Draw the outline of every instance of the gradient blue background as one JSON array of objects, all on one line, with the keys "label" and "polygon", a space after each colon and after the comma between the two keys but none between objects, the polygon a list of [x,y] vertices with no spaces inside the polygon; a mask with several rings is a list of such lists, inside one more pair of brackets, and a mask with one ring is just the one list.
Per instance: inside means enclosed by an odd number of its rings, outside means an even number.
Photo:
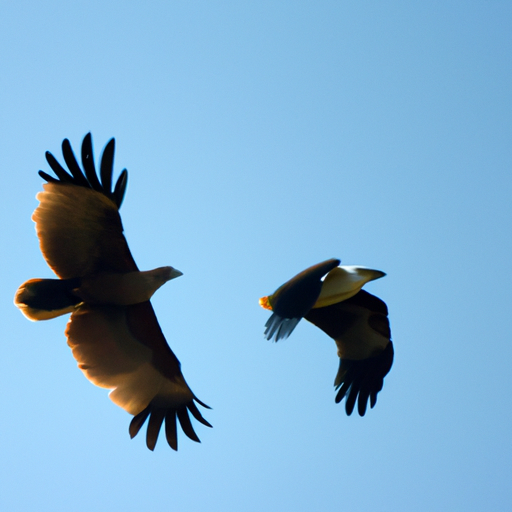
[{"label": "gradient blue background", "polygon": [[[512,4],[507,1],[354,2],[338,1],[111,1],[20,1],[0,5],[1,248],[0,297],[1,342],[0,509],[8,511],[296,511],[506,511],[511,509],[511,320]],[[27,278],[53,276],[40,254],[31,217],[42,182],[36,170],[49,170],[43,155],[48,149],[62,161],[60,143],[67,136],[77,152],[86,132],[92,131],[96,158],[110,137],[116,136],[115,174],[128,167],[129,183],[122,213],[127,239],[138,265],[145,270],[170,263],[185,274],[158,291],[153,302],[162,327],[194,392],[214,409],[204,413],[214,429],[196,424],[201,445],[181,436],[177,454],[161,438],[154,453],[146,449],[143,435],[128,439],[129,415],[111,403],[105,390],[92,386],[77,368],[63,335],[67,318],[30,324],[12,304],[14,291]],[[376,407],[363,418],[346,416],[343,407],[335,404],[332,384],[338,367],[335,343],[313,326],[303,321],[288,340],[275,344],[262,339],[267,314],[257,301],[305,267],[331,257],[384,270],[388,276],[366,287],[388,303],[396,357]]]}]

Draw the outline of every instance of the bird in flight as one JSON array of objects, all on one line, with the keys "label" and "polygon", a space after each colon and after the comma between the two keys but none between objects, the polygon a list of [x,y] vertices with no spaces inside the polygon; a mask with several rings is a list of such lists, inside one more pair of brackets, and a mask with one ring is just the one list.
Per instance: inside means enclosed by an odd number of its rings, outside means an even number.
[{"label": "bird in flight", "polygon": [[103,151],[99,172],[95,169],[91,133],[84,137],[81,150],[82,170],[67,139],[61,145],[67,172],[49,151],[46,158],[56,177],[39,170],[40,176],[47,182],[36,196],[40,203],[32,215],[43,257],[59,279],[31,279],[22,284],[16,293],[14,302],[26,317],[34,321],[50,319],[71,312],[65,333],[67,340],[80,369],[92,384],[111,390],[109,398],[133,416],[128,432],[133,439],[149,417],[146,439],[148,449],[154,450],[164,419],[166,438],[172,449],[177,450],[177,418],[186,436],[199,443],[188,413],[205,426],[212,427],[203,417],[195,404],[210,408],[196,397],[184,379],[179,361],[167,343],[158,322],[150,300],[155,291],[168,281],[183,274],[170,266],[140,272],[126,243],[119,211],[127,186],[127,170],[123,169],[113,189],[112,181],[115,140],[111,139]]},{"label": "bird in flight", "polygon": [[265,338],[277,341],[288,337],[303,317],[315,325],[336,341],[340,361],[339,368],[334,384],[337,391],[336,404],[346,397],[345,405],[346,413],[351,416],[357,401],[357,409],[360,416],[365,416],[368,400],[372,409],[375,405],[378,393],[382,390],[384,378],[391,369],[394,354],[386,304],[380,299],[361,289],[367,282],[383,277],[385,273],[363,267],[353,266],[340,266],[340,259],[330,259],[310,267],[297,275],[278,288],[272,295],[261,298],[259,302],[263,308],[271,310],[272,314],[265,326]]}]

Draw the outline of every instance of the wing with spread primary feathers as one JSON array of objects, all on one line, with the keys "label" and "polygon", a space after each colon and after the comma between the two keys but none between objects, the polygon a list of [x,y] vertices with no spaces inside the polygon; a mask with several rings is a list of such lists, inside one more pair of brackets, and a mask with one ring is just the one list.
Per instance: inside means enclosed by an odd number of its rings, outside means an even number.
[{"label": "wing with spread primary feathers", "polygon": [[130,426],[131,437],[135,436],[143,425],[146,418],[151,414],[147,435],[147,445],[152,451],[155,447],[162,420],[156,429],[154,417],[165,419],[167,440],[173,449],[177,449],[176,416],[186,435],[195,441],[199,440],[193,429],[187,411],[191,412],[196,419],[207,426],[211,426],[201,415],[194,402],[207,406],[197,399],[187,384],[180,369],[180,363],[166,342],[149,301],[127,307],[111,306],[100,307],[85,305],[72,314],[66,330],[68,341],[79,367],[90,381],[98,386],[112,390],[109,395],[113,402],[135,416]]},{"label": "wing with spread primary feathers", "polygon": [[127,184],[127,171],[124,169],[117,181],[115,192],[111,191],[114,138],[107,145],[101,158],[101,184],[96,175],[93,159],[91,137],[89,133],[85,138],[82,147],[82,156],[85,172],[81,171],[67,139],[62,143],[63,153],[71,174],[65,171],[49,151],[45,156],[58,178],[57,179],[40,170],[40,175],[50,183],[44,184],[44,191],[37,194],[37,198],[40,202],[33,215],[42,253],[49,265],[60,278],[78,277],[99,272],[125,272],[138,270],[124,236],[119,210]]},{"label": "wing with spread primary feathers", "polygon": [[366,413],[368,398],[372,409],[376,403],[378,394],[382,389],[385,377],[391,369],[394,355],[386,303],[368,292],[361,290],[354,296],[344,301],[328,306],[311,310],[305,318],[318,327],[336,341],[340,360],[340,365],[334,386],[339,390],[336,396],[337,404],[346,396],[345,408],[348,415],[352,413],[357,400],[359,416]]},{"label": "wing with spread primary feathers", "polygon": [[[66,335],[74,356],[87,379],[96,385],[111,390],[110,397],[112,401],[134,416],[129,429],[131,437],[136,435],[148,417],[147,446],[153,451],[162,424],[165,418],[167,440],[172,449],[177,449],[177,417],[187,437],[199,442],[190,420],[189,413],[205,426],[211,426],[201,415],[194,402],[209,407],[196,398],[184,379],[179,362],[167,343],[159,325],[151,303],[147,301],[128,305],[83,302],[77,305],[66,328]],[[127,185],[127,171],[123,169],[112,191],[112,177],[114,150],[114,138],[108,143],[102,155],[99,178],[94,165],[91,135],[87,134],[82,145],[82,171],[66,138],[62,145],[63,155],[69,172],[62,167],[51,153],[47,152],[46,157],[56,177],[40,171],[40,175],[48,182],[37,196],[40,202],[33,215],[42,252],[48,264],[61,279],[64,287],[82,278],[99,276],[100,285],[103,274],[120,275],[138,270],[125,239],[119,211]],[[39,299],[30,295],[40,290],[56,289],[56,284],[42,285],[39,279],[37,284],[28,284],[27,291],[17,295],[18,300],[31,300],[36,305]],[[31,319],[44,319],[42,314]]]}]

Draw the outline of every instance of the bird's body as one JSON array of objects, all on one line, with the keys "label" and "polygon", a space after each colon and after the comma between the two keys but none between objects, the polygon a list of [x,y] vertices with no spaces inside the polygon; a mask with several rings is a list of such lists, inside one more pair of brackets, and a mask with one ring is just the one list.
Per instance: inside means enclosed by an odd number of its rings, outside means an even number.
[{"label": "bird's body", "polygon": [[[335,387],[339,389],[335,402],[339,402],[346,396],[346,411],[350,416],[357,400],[359,415],[364,416],[369,398],[371,407],[375,405],[378,393],[382,388],[384,378],[390,370],[393,360],[393,347],[389,325],[387,307],[383,301],[361,289],[367,282],[385,276],[383,272],[362,267],[346,266],[338,266],[339,260],[331,259],[306,269],[276,290],[271,296],[260,299],[260,304],[267,309],[273,310],[273,314],[267,323],[265,334],[267,338],[278,340],[287,337],[293,329],[279,327],[288,326],[293,322],[294,328],[302,317],[317,326],[335,341],[340,361],[339,369],[335,381]],[[304,308],[304,304],[309,304],[309,308]]]},{"label": "bird's body", "polygon": [[210,426],[202,417],[194,402],[201,403],[186,384],[178,360],[166,342],[149,299],[166,282],[181,275],[180,271],[168,266],[148,271],[139,271],[126,242],[119,211],[127,183],[127,171],[123,170],[112,192],[113,139],[107,144],[101,160],[100,181],[94,167],[91,138],[89,133],[82,144],[82,172],[66,139],[63,143],[63,155],[71,174],[64,170],[51,154],[47,152],[47,159],[57,178],[40,171],[41,176],[48,181],[37,197],[40,203],[33,215],[42,253],[49,265],[60,279],[32,279],[21,285],[15,297],[15,303],[30,320],[42,320],[72,312],[65,334],[78,365],[90,381],[99,386],[111,389],[110,398],[135,417],[130,426],[131,437],[135,436],[149,415],[147,446],[154,450],[161,424],[165,418],[167,440],[172,448],[177,449],[176,415],[188,437],[198,441],[188,415],[188,411],[201,423]]}]

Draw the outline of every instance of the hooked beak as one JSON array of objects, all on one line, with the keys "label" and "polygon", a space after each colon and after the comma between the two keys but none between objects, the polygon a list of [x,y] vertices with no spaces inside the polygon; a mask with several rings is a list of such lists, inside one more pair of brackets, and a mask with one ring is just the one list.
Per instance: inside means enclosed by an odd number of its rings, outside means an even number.
[{"label": "hooked beak", "polygon": [[169,280],[182,276],[183,274],[182,272],[172,267],[170,272],[169,275]]}]

